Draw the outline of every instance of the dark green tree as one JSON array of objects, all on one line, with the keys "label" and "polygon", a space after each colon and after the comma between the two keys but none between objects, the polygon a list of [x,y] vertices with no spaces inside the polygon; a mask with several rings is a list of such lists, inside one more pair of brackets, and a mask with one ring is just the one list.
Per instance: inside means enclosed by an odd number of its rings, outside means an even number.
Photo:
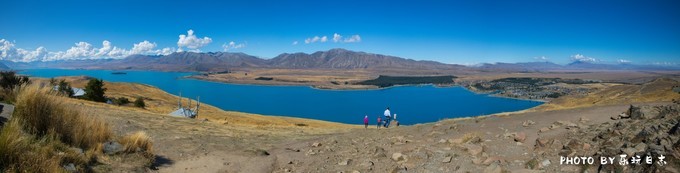
[{"label": "dark green tree", "polygon": [[85,95],[83,97],[84,99],[93,101],[98,102],[107,102],[106,97],[104,97],[104,96],[106,89],[104,86],[103,80],[99,79],[90,79],[84,90],[85,91]]},{"label": "dark green tree", "polygon": [[0,85],[3,89],[12,90],[22,85],[29,84],[30,82],[29,78],[26,76],[17,76],[15,72],[13,71],[3,71],[1,72],[0,73]]},{"label": "dark green tree", "polygon": [[58,83],[57,79],[54,78],[50,78],[49,82],[50,84],[50,86],[54,86],[58,85]]},{"label": "dark green tree", "polygon": [[115,99],[117,98],[112,98],[113,103],[120,106],[120,105],[124,105],[130,103],[130,100],[128,98],[124,97],[118,97],[120,98]]},{"label": "dark green tree", "polygon": [[145,108],[145,103],[143,98],[142,97],[138,97],[134,102],[134,105],[137,107],[141,108]]},{"label": "dark green tree", "polygon": [[69,83],[63,79],[59,81],[57,87],[58,85],[58,91],[59,93],[69,97],[72,97],[74,94],[73,90]]}]

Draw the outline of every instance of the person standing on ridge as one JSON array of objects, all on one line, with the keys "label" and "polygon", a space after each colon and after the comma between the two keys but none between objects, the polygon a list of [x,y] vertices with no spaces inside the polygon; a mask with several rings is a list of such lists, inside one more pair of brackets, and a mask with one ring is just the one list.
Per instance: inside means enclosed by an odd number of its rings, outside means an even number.
[{"label": "person standing on ridge", "polygon": [[391,115],[390,109],[391,108],[387,107],[384,113],[385,118],[385,122],[384,126],[387,128],[389,127]]},{"label": "person standing on ridge", "polygon": [[382,123],[382,120],[380,116],[378,116],[377,121],[377,129],[379,129]]},{"label": "person standing on ridge", "polygon": [[365,129],[367,129],[369,122],[368,116],[366,114],[364,118]]}]

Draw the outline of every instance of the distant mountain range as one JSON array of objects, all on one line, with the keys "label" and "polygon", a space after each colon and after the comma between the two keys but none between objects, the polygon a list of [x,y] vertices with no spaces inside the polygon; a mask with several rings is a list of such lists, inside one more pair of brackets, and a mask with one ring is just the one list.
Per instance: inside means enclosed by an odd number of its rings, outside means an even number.
[{"label": "distant mountain range", "polygon": [[487,71],[504,71],[523,72],[546,71],[571,70],[680,70],[680,67],[676,66],[643,65],[623,64],[605,64],[576,61],[566,65],[561,65],[550,62],[533,62],[511,63],[496,63],[492,64],[488,63],[482,64],[476,67],[477,69]]},{"label": "distant mountain range", "polygon": [[151,55],[132,55],[122,59],[74,60],[39,62],[20,62],[2,61],[0,69],[8,66],[14,69],[43,68],[73,68],[96,69],[127,69],[173,71],[223,71],[235,68],[271,68],[294,69],[351,69],[392,70],[396,69],[403,70],[427,70],[431,71],[448,70],[506,71],[511,72],[569,70],[680,70],[678,67],[646,65],[616,64],[602,64],[582,62],[576,62],[565,65],[560,65],[549,62],[503,63],[487,63],[473,67],[429,61],[415,60],[393,56],[353,51],[342,49],[333,49],[326,51],[319,51],[311,54],[303,53],[284,53],[270,59],[265,59],[242,53],[218,52],[199,53],[191,52],[178,52],[163,56]]}]

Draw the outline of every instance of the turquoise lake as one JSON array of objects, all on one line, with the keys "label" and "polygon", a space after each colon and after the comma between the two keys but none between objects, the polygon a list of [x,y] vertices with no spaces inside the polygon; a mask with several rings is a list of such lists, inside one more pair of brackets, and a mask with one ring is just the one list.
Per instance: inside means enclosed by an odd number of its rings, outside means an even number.
[{"label": "turquoise lake", "polygon": [[386,107],[390,107],[392,114],[396,113],[401,124],[405,125],[438,121],[442,119],[474,116],[527,109],[542,104],[541,102],[495,97],[484,94],[477,94],[460,87],[451,87],[441,88],[430,85],[410,86],[403,86],[374,90],[357,90],[345,91],[316,89],[305,86],[272,86],[229,84],[183,78],[194,73],[145,71],[129,71],[124,75],[115,75],[109,70],[80,70],[58,69],[28,69],[19,71],[20,74],[47,78],[63,76],[79,76],[83,75],[99,78],[111,82],[131,82],[152,85],[172,94],[177,95],[181,92],[183,96],[194,99],[199,95],[201,102],[215,106],[225,110],[236,111],[260,114],[306,118],[353,124],[362,124],[364,115],[369,115],[371,125],[376,123],[377,116],[381,116]]}]

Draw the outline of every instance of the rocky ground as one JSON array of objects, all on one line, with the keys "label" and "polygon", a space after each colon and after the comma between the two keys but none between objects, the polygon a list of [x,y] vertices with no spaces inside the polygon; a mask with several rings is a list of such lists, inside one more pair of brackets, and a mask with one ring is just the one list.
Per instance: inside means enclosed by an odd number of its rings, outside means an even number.
[{"label": "rocky ground", "polygon": [[[645,172],[653,171],[676,172],[680,166],[677,161],[678,155],[678,138],[677,131],[680,105],[648,106],[642,107],[661,111],[655,112],[645,112],[647,119],[632,118],[624,120],[612,120],[608,117],[628,110],[628,105],[618,105],[597,108],[536,113],[522,113],[514,115],[443,121],[437,123],[387,129],[359,129],[349,133],[291,143],[281,144],[271,151],[269,157],[275,157],[274,172],[580,172],[586,170],[590,172],[604,171]],[[614,156],[629,152],[630,148],[634,148],[636,152],[658,154],[664,153],[668,158],[669,165],[661,167],[657,166],[613,167],[595,165],[560,165],[560,156]],[[635,130],[621,130],[631,126],[642,127]],[[609,133],[621,133],[617,137]],[[638,140],[634,136],[645,136]],[[640,143],[649,147],[639,147]]]}]

